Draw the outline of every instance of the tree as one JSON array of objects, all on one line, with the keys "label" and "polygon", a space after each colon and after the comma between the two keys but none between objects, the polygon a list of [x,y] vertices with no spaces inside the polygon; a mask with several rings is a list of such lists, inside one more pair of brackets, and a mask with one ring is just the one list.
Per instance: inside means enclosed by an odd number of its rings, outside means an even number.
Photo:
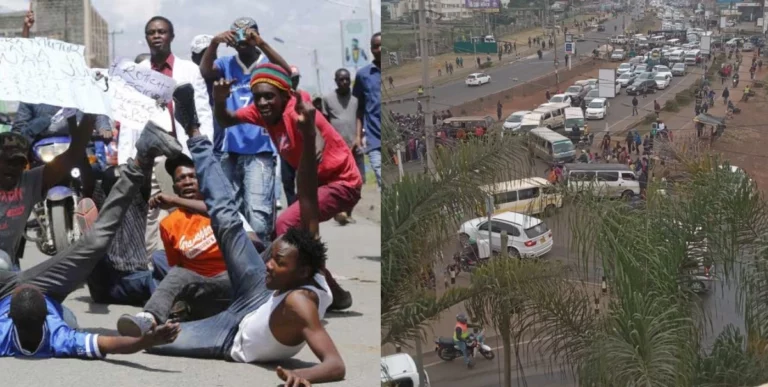
[{"label": "tree", "polygon": [[[435,176],[425,174],[407,175],[400,181],[388,181],[382,195],[382,266],[381,315],[382,344],[397,344],[410,347],[410,342],[424,337],[426,324],[444,310],[469,298],[472,293],[472,289],[452,289],[440,297],[429,291],[425,291],[418,277],[424,267],[431,267],[439,250],[447,243],[456,240],[456,232],[461,217],[475,212],[485,204],[485,194],[480,187],[485,184],[530,176],[531,166],[519,140],[510,136],[495,139],[489,130],[488,141],[474,140],[464,143],[457,143],[438,149],[433,156],[437,171]],[[383,116],[384,160],[391,160],[391,150],[403,138],[386,108]]]},{"label": "tree", "polygon": [[385,6],[386,7],[382,7],[381,12],[382,12],[381,19],[382,20],[392,20],[392,17],[390,12],[390,8]]}]

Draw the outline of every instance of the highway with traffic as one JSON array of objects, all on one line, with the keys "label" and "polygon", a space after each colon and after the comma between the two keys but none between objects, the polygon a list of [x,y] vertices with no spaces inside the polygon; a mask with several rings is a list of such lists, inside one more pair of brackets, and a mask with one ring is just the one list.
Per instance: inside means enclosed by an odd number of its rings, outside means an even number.
[{"label": "highway with traffic", "polygon": [[[491,76],[492,80],[489,84],[478,87],[470,87],[466,86],[463,79],[433,87],[431,95],[435,104],[442,106],[441,110],[468,102],[485,96],[505,90],[514,86],[546,75],[554,71],[554,50],[545,50],[541,61],[536,54],[514,61],[512,56],[503,57],[501,66],[495,66],[485,72]],[[604,32],[589,31],[585,33],[585,41],[576,42],[576,51],[578,55],[588,55],[599,46],[607,44],[614,27],[622,29],[622,18],[615,18],[603,23],[606,27]],[[417,105],[415,101],[387,105],[390,110],[403,114],[413,114],[417,112]],[[561,70],[564,64],[563,55],[564,55],[563,43],[559,40],[557,50]],[[416,93],[414,92],[394,99],[412,98],[416,97]],[[518,42],[519,47],[528,42]],[[466,64],[475,63],[467,59]],[[625,21],[629,23],[629,16]],[[558,39],[563,39],[561,34]]]}]

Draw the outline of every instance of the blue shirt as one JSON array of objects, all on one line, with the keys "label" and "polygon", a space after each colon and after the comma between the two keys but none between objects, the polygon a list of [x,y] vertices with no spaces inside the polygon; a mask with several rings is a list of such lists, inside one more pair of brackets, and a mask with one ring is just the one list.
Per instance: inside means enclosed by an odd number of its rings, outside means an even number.
[{"label": "blue shirt", "polygon": [[62,308],[59,303],[46,297],[46,303],[48,312],[44,326],[43,338],[41,344],[33,353],[22,348],[15,326],[9,316],[11,296],[10,295],[0,300],[0,356],[7,357],[25,357],[40,358],[63,357],[74,357],[86,359],[95,359],[106,357],[98,351],[98,334],[79,332],[71,328],[64,322]]},{"label": "blue shirt", "polygon": [[[250,69],[245,69],[245,67],[236,55],[216,59],[214,64],[219,70],[223,78],[236,81],[231,86],[231,94],[227,101],[227,109],[235,111],[252,103],[253,98],[250,86],[251,72],[257,65],[269,62],[263,54],[257,61],[253,63]],[[223,144],[223,151],[237,154],[254,155],[264,153],[274,153],[276,148],[272,144],[271,138],[263,127],[250,124],[242,124],[226,128]],[[214,129],[221,131],[220,127]]]},{"label": "blue shirt", "polygon": [[372,63],[357,72],[353,89],[353,94],[358,100],[358,109],[362,110],[363,116],[363,127],[365,132],[367,147],[366,152],[381,149],[381,70]]}]

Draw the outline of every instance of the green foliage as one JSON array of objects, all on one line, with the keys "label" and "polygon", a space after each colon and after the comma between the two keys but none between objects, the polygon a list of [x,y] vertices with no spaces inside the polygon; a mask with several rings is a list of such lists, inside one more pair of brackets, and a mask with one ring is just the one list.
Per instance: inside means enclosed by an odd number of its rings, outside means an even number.
[{"label": "green foliage", "polygon": [[678,112],[680,109],[676,101],[671,99],[666,101],[665,105],[663,106],[663,110],[669,112]]}]

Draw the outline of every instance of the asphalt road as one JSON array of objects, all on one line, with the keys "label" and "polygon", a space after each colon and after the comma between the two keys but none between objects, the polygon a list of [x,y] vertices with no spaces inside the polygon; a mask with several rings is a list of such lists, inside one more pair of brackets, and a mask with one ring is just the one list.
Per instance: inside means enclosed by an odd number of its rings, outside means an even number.
[{"label": "asphalt road", "polygon": [[[64,387],[97,386],[121,387],[182,385],[186,387],[241,386],[279,386],[281,382],[274,372],[275,365],[259,365],[232,363],[223,361],[167,357],[139,353],[132,355],[110,355],[106,360],[52,359],[45,360],[3,359],[0,363],[0,373],[8,386],[21,387],[60,386]],[[353,294],[354,304],[348,312],[327,314],[324,323],[346,363],[346,380],[328,386],[378,386],[380,374],[380,333],[380,225],[359,217],[357,224],[340,227],[332,221],[321,224],[321,234],[328,247],[329,266],[342,286]],[[103,334],[116,334],[116,320],[124,313],[135,314],[139,309],[134,307],[95,304],[91,302],[87,289],[83,287],[72,293],[64,302],[75,314],[83,330]],[[306,346],[292,361],[285,363],[284,367],[305,367],[319,362]],[[29,268],[49,258],[36,251],[34,244],[28,244],[21,268]]]},{"label": "asphalt road", "polygon": [[[469,87],[465,85],[463,79],[434,87],[432,93],[434,102],[439,106],[453,106],[465,103],[487,95],[502,91],[521,83],[543,76],[554,71],[554,54],[552,50],[546,50],[543,55],[543,59],[539,60],[537,55],[532,55],[514,63],[512,55],[501,58],[504,65],[498,67],[494,67],[486,71],[492,78],[491,83],[478,87]],[[613,31],[614,25],[621,29],[621,18],[605,21],[606,31],[602,32],[591,31],[585,33],[585,41],[576,43],[576,52],[580,55],[587,55],[600,45],[606,44]],[[415,114],[418,106],[413,102],[389,105],[393,111],[405,114]],[[558,40],[558,56],[563,66],[564,45]],[[416,96],[415,92],[397,98],[407,98]],[[473,65],[471,58],[467,58],[466,65]]]}]

